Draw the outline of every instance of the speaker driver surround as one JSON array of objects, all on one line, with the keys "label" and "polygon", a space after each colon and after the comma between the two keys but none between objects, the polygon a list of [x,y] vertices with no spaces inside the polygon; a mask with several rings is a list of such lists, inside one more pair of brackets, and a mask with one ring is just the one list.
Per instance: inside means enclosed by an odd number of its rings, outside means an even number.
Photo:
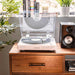
[{"label": "speaker driver surround", "polygon": [[68,34],[68,35],[65,36],[63,40],[63,45],[67,47],[68,48],[72,47],[74,43],[74,37],[73,36]]},{"label": "speaker driver surround", "polygon": [[73,37],[71,36],[66,36],[64,39],[65,44],[69,44],[67,45],[72,44],[73,40]]}]

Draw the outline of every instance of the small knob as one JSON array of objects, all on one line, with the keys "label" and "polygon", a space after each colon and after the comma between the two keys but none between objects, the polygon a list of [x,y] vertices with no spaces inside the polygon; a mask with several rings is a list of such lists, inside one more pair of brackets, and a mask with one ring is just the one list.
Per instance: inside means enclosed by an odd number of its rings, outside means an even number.
[{"label": "small knob", "polygon": [[73,29],[72,26],[68,26],[66,29],[67,32],[70,33],[74,30]]}]

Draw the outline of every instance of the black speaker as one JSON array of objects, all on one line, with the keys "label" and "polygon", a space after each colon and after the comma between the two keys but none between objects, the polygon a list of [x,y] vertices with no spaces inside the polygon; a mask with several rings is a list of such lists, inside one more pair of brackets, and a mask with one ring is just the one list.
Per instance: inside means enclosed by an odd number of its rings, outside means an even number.
[{"label": "black speaker", "polygon": [[75,23],[71,22],[61,22],[60,25],[60,30],[59,41],[62,49],[63,48],[75,48]]}]

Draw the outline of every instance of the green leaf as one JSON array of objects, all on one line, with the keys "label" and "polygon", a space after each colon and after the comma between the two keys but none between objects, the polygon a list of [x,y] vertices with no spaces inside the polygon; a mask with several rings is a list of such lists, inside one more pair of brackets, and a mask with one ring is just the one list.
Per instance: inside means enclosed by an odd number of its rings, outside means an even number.
[{"label": "green leaf", "polygon": [[71,4],[73,0],[56,0],[60,5],[61,6],[65,7],[69,7]]},{"label": "green leaf", "polygon": [[9,15],[14,14],[18,14],[19,13],[19,9],[21,5],[22,1],[22,0],[21,1],[17,1],[17,2],[14,0],[2,0],[2,7],[3,11],[6,11]]},{"label": "green leaf", "polygon": [[0,26],[4,25],[5,24],[3,15],[0,19]]},{"label": "green leaf", "polygon": [[11,43],[13,44],[17,42],[17,40],[15,40]]}]

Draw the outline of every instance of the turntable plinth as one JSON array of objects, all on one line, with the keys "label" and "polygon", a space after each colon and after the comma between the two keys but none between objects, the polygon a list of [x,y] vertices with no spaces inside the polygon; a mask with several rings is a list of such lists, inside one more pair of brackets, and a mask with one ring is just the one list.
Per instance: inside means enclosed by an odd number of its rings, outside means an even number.
[{"label": "turntable plinth", "polygon": [[[64,49],[60,48],[60,46],[58,42],[57,44],[53,49],[55,48],[56,53],[55,51],[55,53],[45,52],[20,52],[20,50],[18,50],[17,45],[16,43],[12,48],[9,53],[9,57],[10,69],[10,75],[36,75],[34,74],[38,75],[40,74],[41,75],[47,75],[45,74],[50,75],[75,75],[75,72],[66,72],[65,69],[65,55],[75,55],[75,48],[71,49]],[[51,49],[52,51],[52,46]]]}]

